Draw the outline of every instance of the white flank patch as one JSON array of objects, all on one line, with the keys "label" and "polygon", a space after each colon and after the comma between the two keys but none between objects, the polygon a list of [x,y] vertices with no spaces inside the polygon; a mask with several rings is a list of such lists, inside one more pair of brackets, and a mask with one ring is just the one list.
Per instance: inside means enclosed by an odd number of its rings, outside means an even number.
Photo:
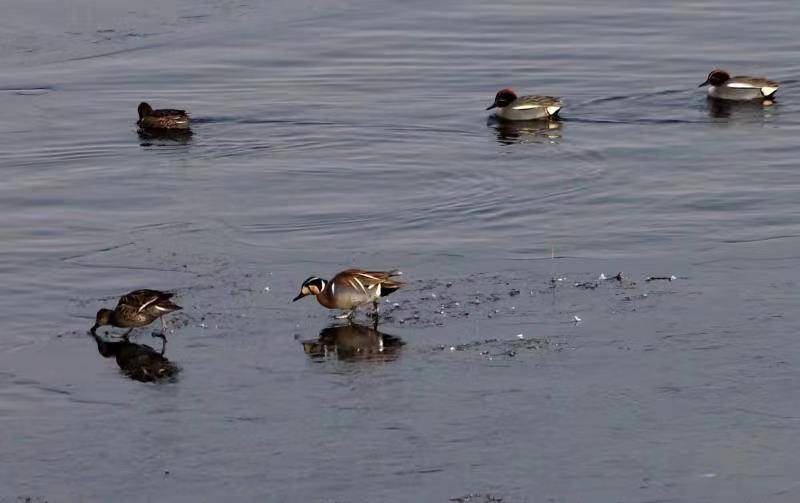
[{"label": "white flank patch", "polygon": [[561,107],[559,106],[551,106],[546,108],[549,115],[553,115],[559,111]]},{"label": "white flank patch", "polygon": [[774,93],[779,88],[775,87],[763,87],[762,86],[761,91],[765,96],[768,96]]},{"label": "white flank patch", "polygon": [[538,108],[541,108],[541,105],[535,104],[523,104],[525,105],[521,105],[513,107],[511,108],[514,110],[526,110]]},{"label": "white flank patch", "polygon": [[725,84],[725,86],[732,88],[746,88],[748,89],[756,87],[752,84],[744,82],[730,82]]}]

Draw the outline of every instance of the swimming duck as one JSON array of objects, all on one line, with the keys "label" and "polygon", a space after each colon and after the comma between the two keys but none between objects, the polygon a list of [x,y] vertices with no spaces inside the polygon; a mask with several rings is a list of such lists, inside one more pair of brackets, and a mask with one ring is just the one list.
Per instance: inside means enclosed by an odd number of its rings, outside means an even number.
[{"label": "swimming duck", "polygon": [[120,328],[130,328],[122,337],[126,338],[134,328],[148,325],[157,319],[161,319],[162,337],[165,329],[163,316],[183,308],[169,300],[174,294],[154,290],[144,289],[131,292],[121,297],[114,310],[102,308],[97,312],[96,321],[90,332],[94,335],[100,326],[108,325]]},{"label": "swimming duck", "polygon": [[138,107],[138,111],[139,119],[137,123],[143,130],[188,130],[190,121],[189,115],[184,110],[170,109],[160,109],[154,110],[147,102],[141,102]]},{"label": "swimming duck", "polygon": [[303,283],[299,294],[294,298],[293,302],[309,295],[314,295],[321,305],[329,309],[338,309],[349,311],[344,317],[352,318],[357,308],[363,304],[373,303],[375,309],[374,316],[378,315],[378,305],[380,298],[388,295],[402,287],[404,283],[396,281],[392,278],[403,274],[399,270],[383,271],[369,271],[358,269],[348,269],[337,274],[329,281],[313,276],[306,279]]},{"label": "swimming duck", "polygon": [[701,87],[708,85],[708,95],[713,98],[729,100],[747,101],[757,99],[771,99],[777,91],[780,85],[778,82],[759,77],[737,76],[731,77],[728,72],[720,69],[715,69],[710,72],[705,82],[698,86]]},{"label": "swimming duck", "polygon": [[549,96],[539,96],[531,95],[518,97],[512,89],[502,89],[496,95],[494,103],[485,110],[498,109],[494,114],[501,119],[518,121],[544,119],[556,117],[563,105],[562,101],[558,98]]}]

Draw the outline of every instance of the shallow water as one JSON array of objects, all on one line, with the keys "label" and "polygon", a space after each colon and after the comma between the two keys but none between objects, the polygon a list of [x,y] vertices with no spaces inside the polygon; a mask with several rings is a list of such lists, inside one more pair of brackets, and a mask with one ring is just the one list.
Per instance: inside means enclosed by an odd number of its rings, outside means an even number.
[{"label": "shallow water", "polygon": [[[0,500],[124,501],[491,501],[797,501],[798,434],[798,275],[798,55],[800,11],[790,2],[699,1],[676,5],[627,0],[604,6],[580,0],[538,6],[525,2],[273,2],[265,6],[233,1],[51,2],[40,0],[4,5],[0,29],[0,99],[4,112],[0,127],[0,222],[3,332],[0,336]],[[165,355],[182,370],[174,379],[156,384],[130,380],[87,334],[96,311],[127,291],[141,287],[174,289],[185,310],[175,316]],[[290,303],[305,276],[328,276],[348,266],[403,269],[409,287],[389,297],[377,335],[363,315],[356,330],[340,326],[312,300]],[[698,85],[713,66],[774,78],[784,84],[773,106],[708,104]],[[484,107],[507,85],[524,92],[561,95],[567,103],[560,122],[509,127],[488,119]],[[194,136],[181,140],[140,138],[136,133],[136,105],[144,98],[156,106],[186,108],[194,115]],[[161,348],[145,329],[133,342]],[[623,270],[625,281],[597,280]],[[676,281],[644,279],[675,275]]]}]

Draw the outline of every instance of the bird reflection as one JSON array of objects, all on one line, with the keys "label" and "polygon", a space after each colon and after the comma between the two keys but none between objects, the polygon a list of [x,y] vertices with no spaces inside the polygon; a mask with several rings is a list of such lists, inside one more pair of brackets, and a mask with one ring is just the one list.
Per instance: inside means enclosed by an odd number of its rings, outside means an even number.
[{"label": "bird reflection", "polygon": [[338,359],[346,361],[390,361],[396,359],[399,355],[399,351],[405,343],[398,337],[380,332],[377,328],[377,324],[372,327],[353,323],[348,324],[328,326],[321,331],[317,340],[309,341],[302,341],[304,352],[313,358],[323,358],[335,355]]},{"label": "bird reflection", "polygon": [[487,125],[495,129],[497,143],[509,145],[517,143],[544,142],[550,143],[557,142],[562,138],[562,122],[546,119],[542,120],[524,121],[505,121],[492,117],[488,120]]},{"label": "bird reflection", "polygon": [[191,130],[149,130],[139,129],[137,132],[140,139],[140,145],[145,147],[155,145],[161,146],[182,145],[186,145],[190,143],[192,138],[192,134]]},{"label": "bird reflection", "polygon": [[154,382],[174,377],[179,371],[179,367],[167,359],[164,355],[166,344],[166,339],[162,338],[162,347],[160,352],[147,345],[132,343],[127,340],[115,341],[109,341],[96,334],[92,334],[97,344],[97,349],[101,356],[108,358],[115,357],[117,363],[123,374],[134,380],[142,382]]},{"label": "bird reflection", "polygon": [[775,112],[774,101],[768,100],[737,101],[716,99],[710,97],[707,99],[709,116],[714,119],[727,119],[747,121],[748,120],[762,120],[770,116]]}]

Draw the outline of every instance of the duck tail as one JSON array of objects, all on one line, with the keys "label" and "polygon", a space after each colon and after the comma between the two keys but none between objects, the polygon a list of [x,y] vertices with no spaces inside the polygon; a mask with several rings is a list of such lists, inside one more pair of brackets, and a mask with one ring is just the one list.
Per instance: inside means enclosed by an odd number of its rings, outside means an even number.
[{"label": "duck tail", "polygon": [[390,280],[381,283],[381,297],[384,297],[388,295],[405,286],[405,283]]},{"label": "duck tail", "polygon": [[175,311],[181,310],[184,308],[176,304],[169,300],[163,300],[157,303],[157,307],[161,310],[170,312]]}]

